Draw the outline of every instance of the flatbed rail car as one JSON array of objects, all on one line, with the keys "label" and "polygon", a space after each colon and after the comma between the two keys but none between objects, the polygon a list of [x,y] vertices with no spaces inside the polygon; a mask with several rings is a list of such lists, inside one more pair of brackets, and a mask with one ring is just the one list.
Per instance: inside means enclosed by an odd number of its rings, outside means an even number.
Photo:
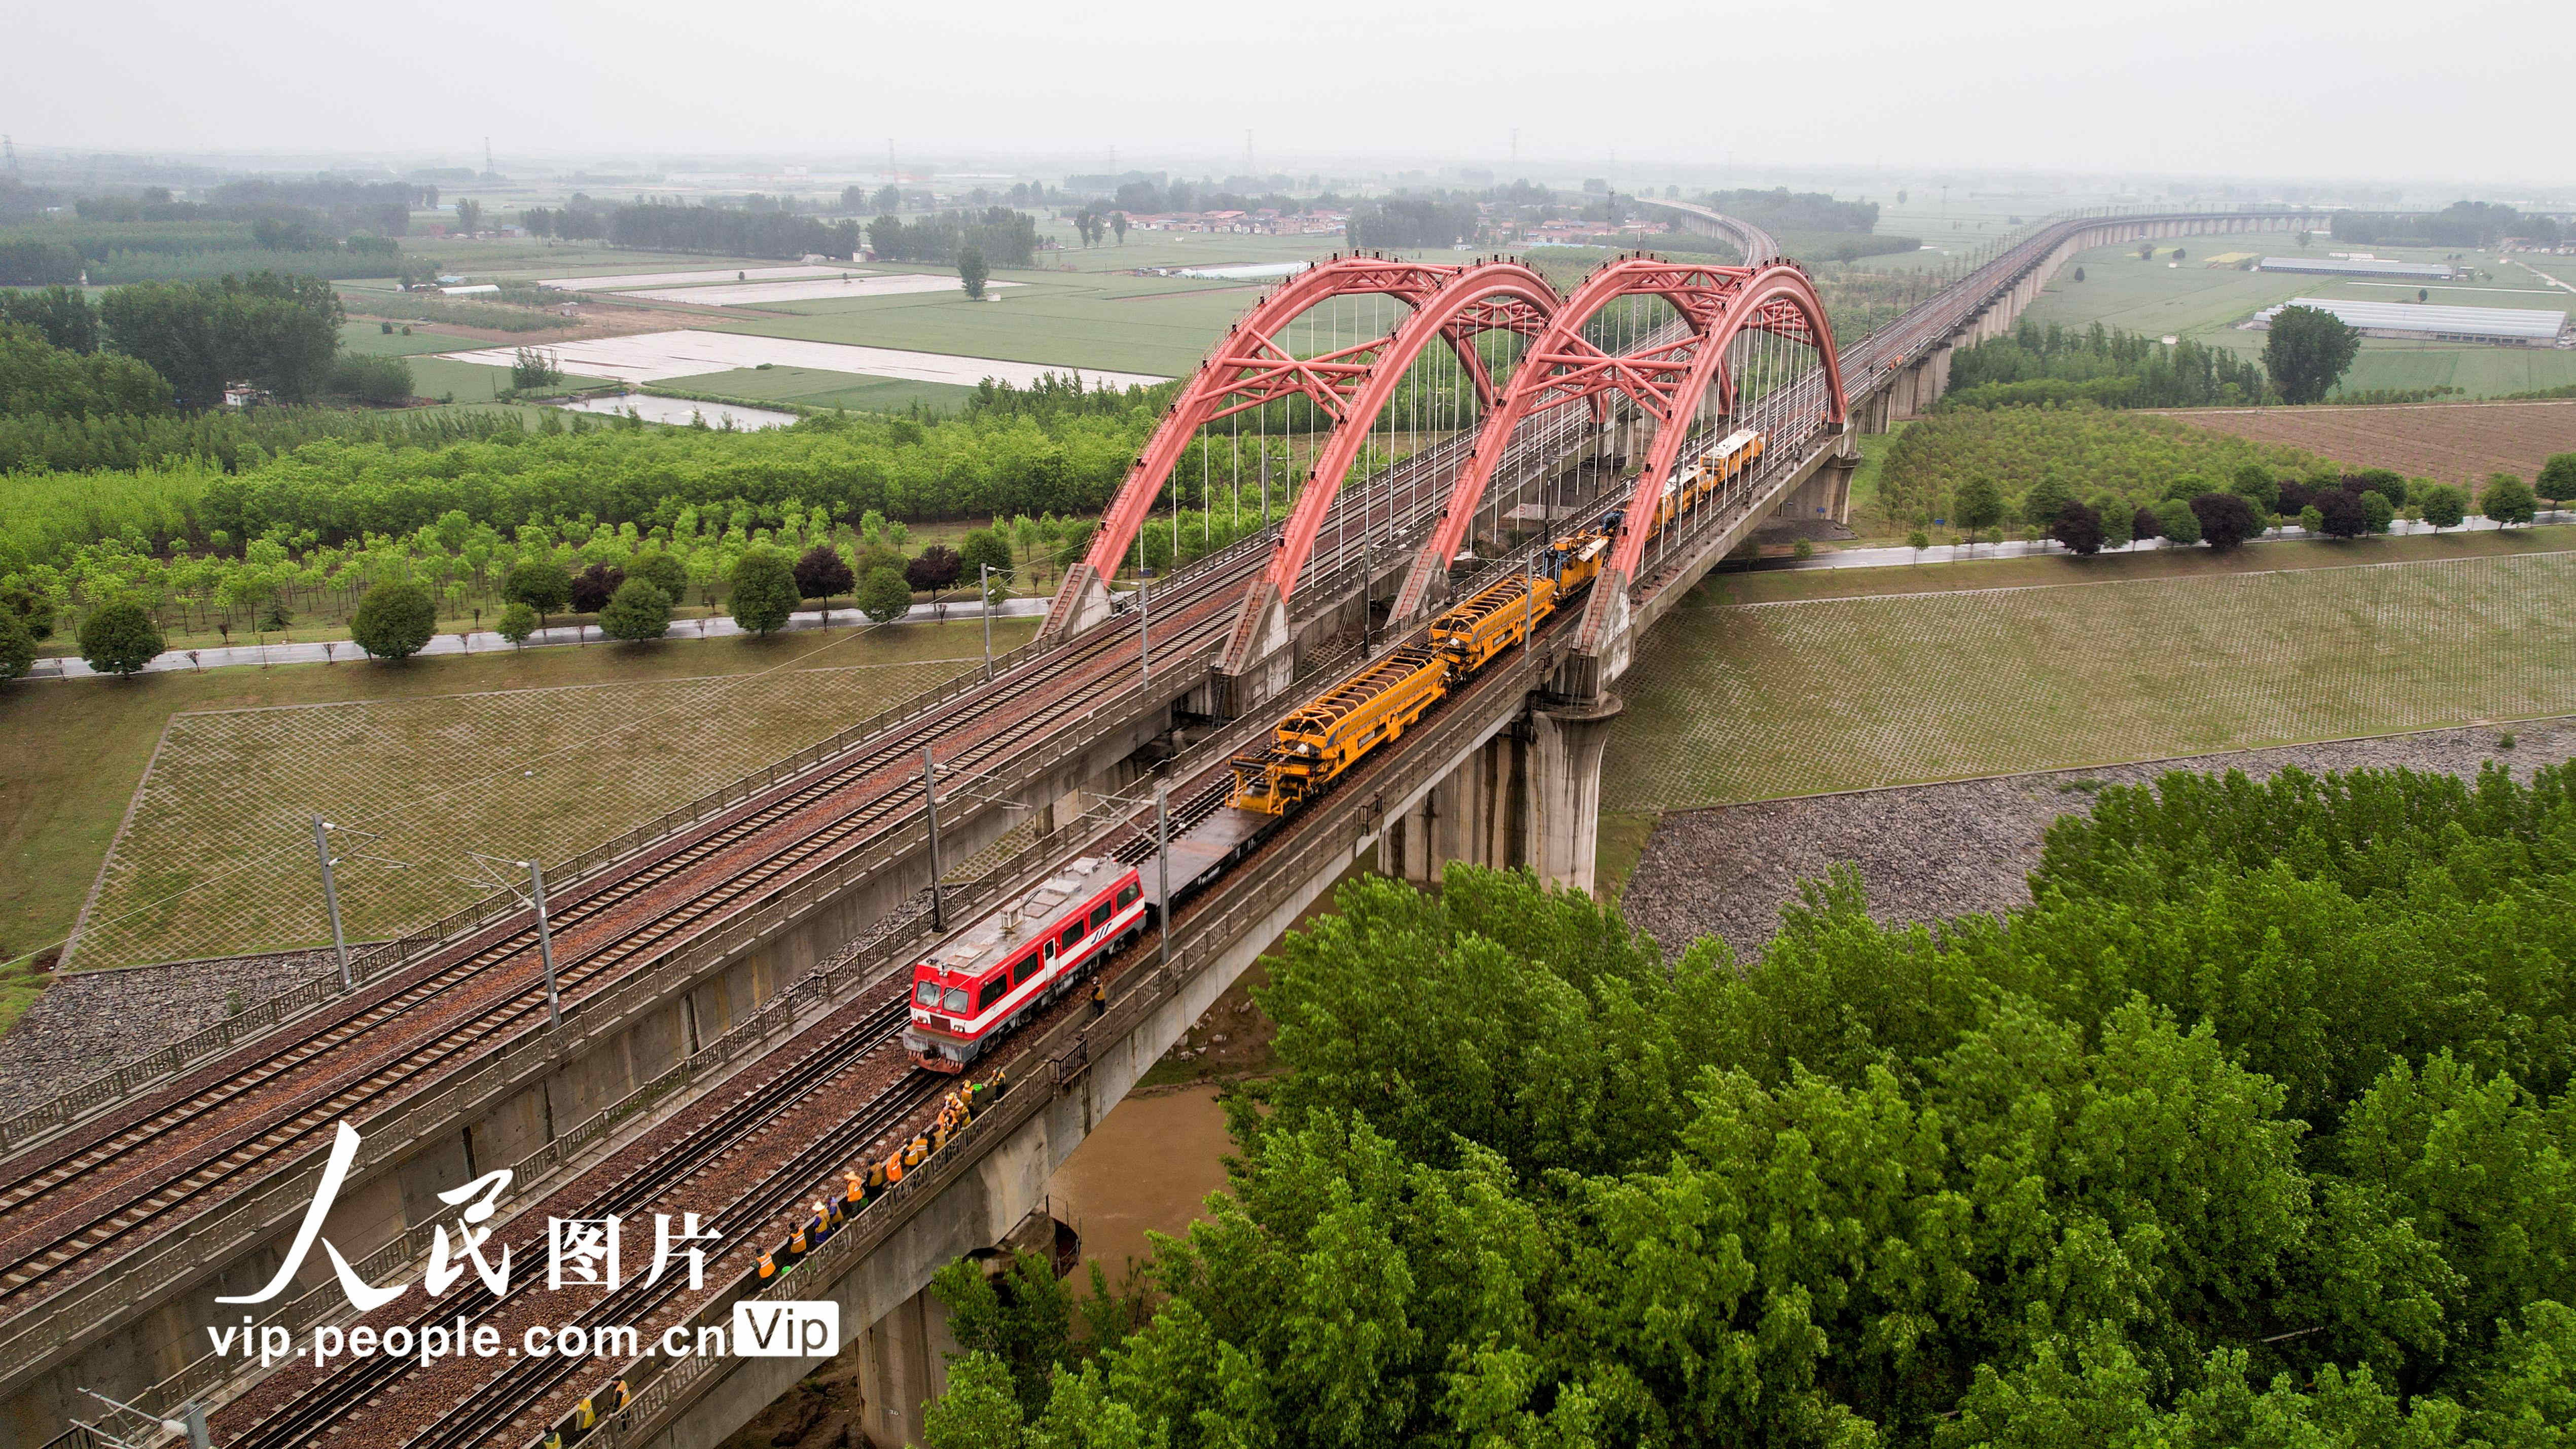
[{"label": "flatbed rail car", "polygon": [[1550,616],[1562,601],[1588,587],[1601,568],[1610,540],[1595,532],[1562,538],[1541,560],[1541,572],[1499,580],[1437,617],[1429,628],[1431,643],[1449,658],[1454,672],[1461,676],[1475,672],[1504,650],[1524,641],[1530,629]]},{"label": "flatbed rail car", "polygon": [[1235,760],[1236,787],[1229,805],[1270,815],[1285,815],[1325,788],[1370,750],[1397,737],[1445,695],[1450,662],[1440,651],[1424,645],[1407,645],[1390,653],[1283,719],[1267,752]]},{"label": "flatbed rail car", "polygon": [[938,953],[915,964],[911,981],[910,1024],[902,1037],[906,1052],[917,1065],[935,1072],[957,1075],[1026,1017],[1045,1008],[1117,951],[1133,943],[1150,923],[1144,887],[1136,867],[1102,857],[1084,857],[957,935]]}]

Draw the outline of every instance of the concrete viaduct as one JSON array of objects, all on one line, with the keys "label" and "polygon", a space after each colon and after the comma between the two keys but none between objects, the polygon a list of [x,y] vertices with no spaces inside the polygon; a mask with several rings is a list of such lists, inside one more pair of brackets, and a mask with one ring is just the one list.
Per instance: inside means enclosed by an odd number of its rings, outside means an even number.
[{"label": "concrete viaduct", "polygon": [[[498,1163],[515,1167],[514,1204],[533,1204],[907,962],[938,938],[927,887],[940,876],[948,922],[1043,878],[1063,860],[1151,833],[1127,792],[1155,777],[1183,799],[1266,734],[1279,701],[1405,639],[1448,592],[1517,567],[1555,520],[1641,505],[1725,425],[1761,427],[1771,448],[1746,480],[1652,536],[1635,529],[1583,610],[1556,618],[1189,906],[1169,929],[1169,958],[1140,959],[1115,978],[1109,1011],[1044,1028],[1013,1056],[1015,1088],[947,1150],[770,1293],[839,1302],[877,1444],[918,1443],[921,1406],[942,1384],[943,1311],[923,1290],[939,1265],[1008,1241],[1042,1206],[1048,1175],[1239,974],[1355,864],[1433,882],[1449,860],[1530,868],[1551,884],[1590,888],[1603,750],[1638,639],[1755,528],[1778,517],[1847,519],[1855,434],[1920,414],[1942,394],[1952,349],[2007,331],[2069,257],[2094,246],[2299,227],[2296,212],[2099,213],[2047,221],[1881,332],[1837,349],[1799,274],[1759,231],[1701,209],[1656,203],[1744,250],[1753,266],[1723,269],[1637,256],[1605,266],[1568,298],[1540,298],[1505,262],[1441,275],[1335,263],[1347,285],[1410,290],[1414,353],[1383,349],[1337,374],[1222,343],[1132,475],[1089,563],[1071,572],[1042,638],[974,678],[903,706],[567,865],[565,900],[603,891],[869,751],[918,762],[910,742],[1033,680],[1075,679],[1075,701],[1023,736],[942,748],[937,854],[917,799],[841,858],[717,916],[551,1027],[507,1038],[359,1123],[366,1140],[325,1230],[365,1273],[390,1278],[425,1255],[438,1192]],[[0,1434],[25,1445],[88,1445],[89,1387],[163,1414],[237,1395],[258,1374],[206,1355],[203,1325],[229,1320],[211,1300],[267,1278],[281,1258],[320,1167],[320,1143],[172,1233],[141,1241],[91,1279],[14,1306],[0,1326]],[[1306,391],[1364,430],[1389,373],[1480,328],[1525,339],[1523,384],[1490,388],[1484,436],[1460,435],[1351,482],[1310,482],[1287,522],[1186,568],[1141,600],[1107,585],[1187,439],[1231,400]],[[816,1366],[811,1360],[734,1358],[595,1366],[601,1383],[626,1368],[636,1397],[586,1443],[710,1449]],[[141,1112],[192,1071],[257,1052],[337,1002],[337,978],[251,1012],[226,1039],[187,1042],[0,1126],[0,1150],[12,1158]],[[526,914],[499,900],[361,961],[361,993],[520,929]],[[1608,351],[1575,310],[1641,294],[1668,299],[1681,320]],[[302,1328],[348,1314],[327,1267],[314,1267],[263,1319]],[[1713,361],[1740,338],[1809,354],[1757,394]],[[1478,526],[1479,490],[1515,489],[1537,527]],[[694,1310],[711,1322],[756,1286],[744,1282]],[[1357,547],[1322,544],[1356,516],[1366,518]]]}]

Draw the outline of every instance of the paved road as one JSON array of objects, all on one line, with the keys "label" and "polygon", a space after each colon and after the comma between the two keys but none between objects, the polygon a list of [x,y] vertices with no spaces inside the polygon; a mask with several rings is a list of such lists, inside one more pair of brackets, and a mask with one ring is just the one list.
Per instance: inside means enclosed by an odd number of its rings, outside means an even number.
[{"label": "paved road", "polygon": [[[171,672],[233,667],[360,660],[366,656],[353,642],[339,641],[240,646],[164,652],[147,665],[144,672]],[[496,652],[514,647],[494,631],[436,634],[420,653],[430,655]],[[970,599],[950,603],[915,605],[901,623],[910,624],[979,619],[981,603]],[[746,633],[729,617],[674,622],[665,637],[677,639],[728,637]],[[795,613],[785,628],[790,630],[856,626],[867,622],[855,608]],[[37,660],[28,678],[96,678],[98,674],[77,657],[55,657]],[[562,647],[584,643],[589,626],[554,626],[529,637],[525,647]],[[1047,599],[1016,598],[1003,601],[995,610],[995,618],[1044,616]]]},{"label": "paved road", "polygon": [[[1945,544],[1925,548],[1918,559],[1915,551],[1903,546],[1849,549],[1821,552],[1806,560],[1766,560],[1746,568],[1760,571],[1865,568],[2066,554],[2066,549],[2050,540],[1959,547]],[[2292,524],[2249,541],[2255,543],[2295,540],[2311,537],[2302,529]],[[2391,534],[2410,535],[2438,532],[2425,523],[2400,519],[2392,522]],[[2554,524],[2576,521],[2576,511],[2542,512],[2537,522]],[[2103,552],[2151,552],[2162,546],[2161,541],[2140,541]],[[2484,518],[2472,518],[2451,532],[2492,530],[2500,526]]]},{"label": "paved road", "polygon": [[[1901,546],[1824,551],[1807,560],[1767,560],[1747,567],[1764,571],[1869,568],[2064,554],[2062,546],[2047,541],[2015,542],[1966,548],[1944,544],[1917,551]],[[366,656],[347,640],[326,642],[219,648],[163,653],[146,666],[146,673],[361,659]],[[483,631],[467,635],[439,634],[421,652],[425,655],[495,652],[513,647],[496,633]],[[974,600],[937,605],[916,605],[901,623],[913,624],[977,619],[981,610]],[[668,638],[728,637],[745,633],[730,617],[675,622]],[[855,609],[835,609],[826,616],[816,612],[796,613],[786,627],[791,630],[857,626],[865,620]],[[98,674],[76,657],[39,658],[29,678],[95,678]],[[586,642],[587,626],[555,626],[530,637],[526,647],[564,647]],[[1043,616],[1048,600],[1014,597],[995,608],[996,618]],[[2249,542],[2273,542],[2308,537],[2293,524]],[[2391,528],[2398,535],[2436,532],[2423,523],[2398,519]],[[2576,512],[2542,513],[2540,523],[2576,522]],[[2155,542],[2135,542],[2110,552],[2147,552],[2162,545]],[[2458,531],[2478,531],[2498,527],[2492,521],[2474,517]]]}]

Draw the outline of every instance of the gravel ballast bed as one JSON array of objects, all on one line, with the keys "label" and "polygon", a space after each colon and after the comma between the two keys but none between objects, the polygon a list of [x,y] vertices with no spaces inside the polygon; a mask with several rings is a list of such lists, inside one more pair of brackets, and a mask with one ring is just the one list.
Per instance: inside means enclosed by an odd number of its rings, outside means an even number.
[{"label": "gravel ballast bed", "polygon": [[[2466,727],[2371,738],[1742,804],[1667,814],[1659,821],[1621,900],[1625,916],[1676,955],[1701,936],[1720,935],[1740,957],[1755,957],[1777,929],[1782,906],[1797,902],[1799,880],[1819,879],[1844,861],[1860,866],[1873,917],[1884,924],[1904,924],[1978,912],[1999,912],[2028,903],[2027,873],[2039,862],[2045,829],[2059,816],[2088,809],[2092,798],[2076,782],[2145,784],[2172,770],[2239,771],[2260,779],[2292,766],[2314,773],[2400,767],[2473,776],[2489,761],[2507,765],[2518,779],[2576,756],[2576,716],[2550,720]],[[2507,728],[2517,737],[2515,749],[2498,747]]]}]

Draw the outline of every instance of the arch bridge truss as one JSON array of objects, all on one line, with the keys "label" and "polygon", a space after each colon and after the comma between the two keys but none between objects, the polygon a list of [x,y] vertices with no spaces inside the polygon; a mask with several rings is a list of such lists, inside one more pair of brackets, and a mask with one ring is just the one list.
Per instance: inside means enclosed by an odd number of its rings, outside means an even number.
[{"label": "arch bridge truss", "polygon": [[[1375,514],[1363,515],[1358,565],[1367,574],[1370,542],[1419,543],[1389,616],[1410,623],[1439,599],[1479,513],[1498,502],[1497,476],[1611,437],[1641,449],[1626,519],[1585,621],[1583,649],[1603,630],[1625,627],[1625,595],[1646,555],[1656,511],[1678,464],[1742,427],[1802,443],[1820,426],[1844,424],[1845,396],[1825,311],[1809,277],[1792,262],[1723,266],[1634,255],[1603,265],[1564,295],[1526,264],[1494,258],[1460,266],[1353,256],[1317,264],[1267,295],[1220,340],[1167,412],[1112,503],[1083,560],[1068,571],[1050,611],[1045,637],[1070,637],[1109,613],[1108,579],[1135,553],[1168,488],[1179,538],[1184,460],[1197,456],[1203,504],[1215,506],[1205,479],[1215,424],[1294,411],[1305,428],[1285,455],[1304,480],[1278,529],[1269,563],[1244,600],[1223,669],[1237,674],[1283,644],[1292,594],[1314,575],[1318,540],[1330,523],[1339,537],[1354,512],[1345,481],[1407,471],[1423,503],[1411,532],[1390,500],[1385,540],[1374,540]],[[1402,470],[1388,467],[1394,415],[1421,424],[1428,395],[1432,443],[1418,430]],[[1358,326],[1315,327],[1315,318],[1370,305]],[[1266,482],[1274,449],[1267,435],[1258,450]],[[1537,518],[1559,516],[1542,498]]]}]

